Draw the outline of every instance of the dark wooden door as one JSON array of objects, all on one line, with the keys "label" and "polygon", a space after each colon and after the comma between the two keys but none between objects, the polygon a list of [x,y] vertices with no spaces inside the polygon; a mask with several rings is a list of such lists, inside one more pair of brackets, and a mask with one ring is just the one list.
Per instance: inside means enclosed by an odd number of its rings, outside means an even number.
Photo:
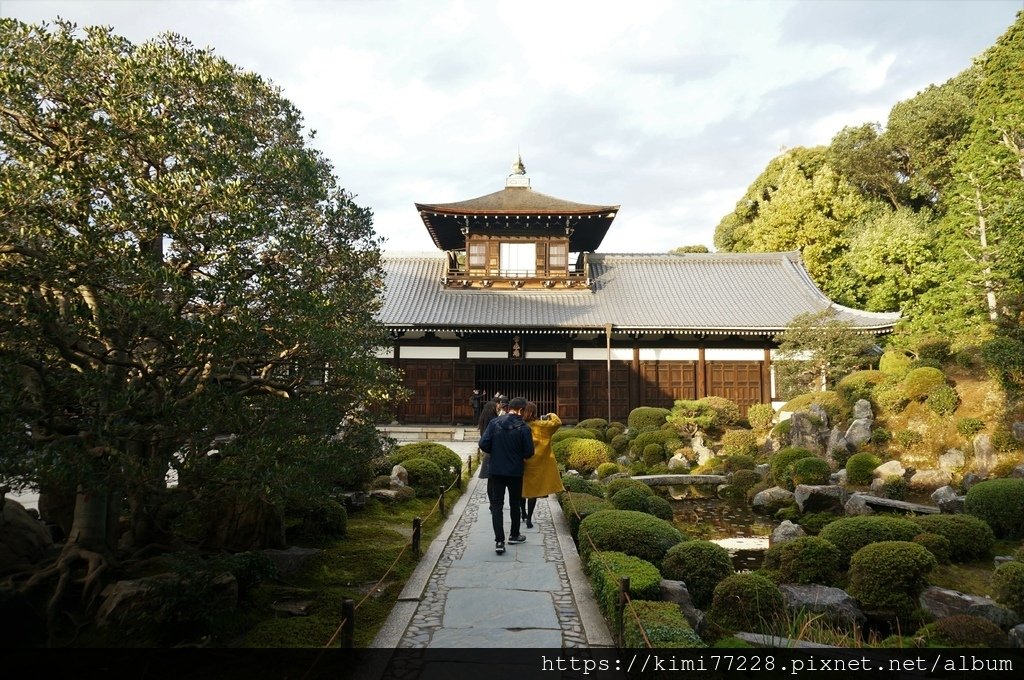
[{"label": "dark wooden door", "polygon": [[399,417],[401,423],[421,423],[448,424],[453,422],[453,362],[436,360],[426,361],[407,360],[398,362],[404,374],[404,386],[412,392],[409,400],[404,404]]},{"label": "dark wooden door", "polygon": [[557,363],[556,370],[556,412],[564,423],[571,424],[579,422],[579,368],[576,362]]},{"label": "dark wooden door", "polygon": [[681,361],[640,361],[641,403],[636,405],[668,408],[672,408],[676,399],[695,400],[697,391],[696,380],[696,363]]},{"label": "dark wooden door", "polygon": [[761,362],[707,362],[706,367],[707,374],[708,396],[720,396],[730,399],[740,406],[741,413],[745,418],[748,407],[753,404],[761,403],[762,385]]},{"label": "dark wooden door", "polygon": [[476,388],[475,381],[475,365],[464,362],[458,362],[454,365],[453,388],[451,396],[452,402],[452,408],[455,423],[474,424],[472,405],[470,401],[472,390]]},{"label": "dark wooden door", "polygon": [[[608,368],[606,362],[581,362],[580,367],[580,418],[609,418],[608,383]],[[611,363],[611,420],[623,422],[627,420],[630,408],[629,403],[629,382],[631,370],[630,363],[617,361]]]}]

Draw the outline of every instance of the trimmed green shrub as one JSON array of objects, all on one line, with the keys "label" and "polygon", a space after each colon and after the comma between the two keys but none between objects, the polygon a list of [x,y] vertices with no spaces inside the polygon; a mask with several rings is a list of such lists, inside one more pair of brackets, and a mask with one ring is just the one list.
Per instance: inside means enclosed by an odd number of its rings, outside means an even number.
[{"label": "trimmed green shrub", "polygon": [[920,443],[923,441],[923,435],[915,430],[905,429],[894,433],[893,438],[894,442],[903,449],[907,450]]},{"label": "trimmed green shrub", "polygon": [[670,413],[669,409],[654,407],[638,407],[631,411],[627,419],[627,425],[630,430],[636,430],[646,428],[658,428],[666,423],[666,419]]},{"label": "trimmed green shrub", "polygon": [[819,391],[801,394],[795,397],[785,404],[779,411],[795,412],[808,409],[812,404],[817,404],[823,408],[832,423],[848,419],[851,413],[851,407],[834,391]]},{"label": "trimmed green shrub", "polygon": [[611,502],[602,498],[583,493],[568,492],[560,492],[557,496],[564,513],[567,517],[572,537],[578,542],[578,535],[580,523],[590,515],[599,511],[615,509]]},{"label": "trimmed green shrub", "polygon": [[946,378],[942,371],[936,368],[927,367],[913,368],[903,379],[902,388],[905,395],[912,400],[924,399],[941,387],[946,385]]},{"label": "trimmed green shrub", "polygon": [[676,400],[667,421],[677,432],[689,434],[697,430],[708,432],[713,430],[717,427],[716,422],[719,414],[711,405],[699,400]]},{"label": "trimmed green shrub", "polygon": [[739,469],[733,473],[732,481],[732,485],[737,487],[745,493],[749,489],[756,484],[761,481],[760,475],[752,469]]},{"label": "trimmed green shrub", "polygon": [[411,458],[400,463],[408,471],[408,485],[414,489],[419,497],[439,496],[439,488],[444,480],[444,476],[439,466],[432,461],[424,458]]},{"label": "trimmed green shrub", "polygon": [[667,550],[683,540],[683,535],[670,523],[643,512],[624,510],[603,510],[591,514],[581,522],[579,533],[579,549],[581,557],[586,560],[595,547],[602,551],[618,551],[644,559],[654,564],[660,564]]},{"label": "trimmed green shrub", "polygon": [[826,461],[820,458],[814,457],[809,457],[796,460],[792,466],[792,470],[791,481],[794,486],[803,484],[808,485],[821,485],[828,484],[831,473],[831,469]]},{"label": "trimmed green shrub", "polygon": [[1001,336],[983,343],[981,351],[982,361],[989,374],[998,381],[1005,391],[1013,395],[1024,387],[1024,342],[1016,338],[1007,336]]},{"label": "trimmed green shrub", "polygon": [[587,479],[579,475],[567,474],[562,475],[562,483],[566,490],[578,494],[586,494],[600,498],[605,498],[606,494],[605,486],[599,482]]},{"label": "trimmed green shrub", "polygon": [[645,500],[651,496],[650,492],[646,493],[639,488],[634,487],[630,488],[624,488],[616,492],[610,499],[615,508],[621,510],[631,510],[644,512],[646,507]]},{"label": "trimmed green shrub", "polygon": [[589,429],[594,429],[604,431],[608,426],[608,421],[602,418],[588,418],[577,423],[577,427]]},{"label": "trimmed green shrub", "polygon": [[607,442],[608,440],[603,429],[591,428],[582,428],[592,433],[595,439],[603,442]]},{"label": "trimmed green shrub", "polygon": [[698,400],[713,409],[716,414],[712,427],[719,429],[726,426],[736,424],[741,419],[741,409],[735,402],[727,398],[719,396],[708,396]]},{"label": "trimmed green shrub", "polygon": [[606,497],[611,498],[619,491],[626,488],[635,488],[647,495],[655,495],[650,486],[641,481],[627,477],[621,477],[609,481],[604,487]]},{"label": "trimmed green shrub", "polygon": [[993,574],[992,584],[995,600],[1020,614],[1024,615],[1024,563],[1014,561],[1003,563],[997,567]]},{"label": "trimmed green shrub", "polygon": [[623,638],[626,648],[638,649],[647,647],[649,643],[652,648],[701,648],[706,646],[689,624],[678,605],[670,602],[639,600],[632,600],[633,613],[626,612],[623,623],[624,627]]},{"label": "trimmed green shrub", "polygon": [[664,449],[662,445],[657,443],[646,444],[643,450],[641,458],[645,465],[649,467],[665,462],[666,458]]},{"label": "trimmed green shrub", "polygon": [[954,413],[959,402],[959,397],[955,389],[947,385],[943,385],[935,390],[927,396],[925,402],[929,409],[941,416],[947,416]]},{"label": "trimmed green shrub", "polygon": [[900,378],[904,377],[910,370],[913,359],[901,350],[887,350],[882,355],[879,362],[879,370],[885,374]]},{"label": "trimmed green shrub", "polygon": [[344,505],[335,499],[327,497],[316,497],[308,499],[299,513],[300,523],[296,526],[287,528],[288,538],[293,538],[293,533],[309,538],[342,537],[347,533],[347,524],[348,514]]},{"label": "trimmed green shrub", "polygon": [[873,515],[869,516],[853,516],[841,517],[824,526],[819,533],[820,538],[827,540],[840,550],[841,564],[844,568],[848,565],[852,555],[865,546],[877,542],[905,541],[909,542],[922,531],[922,527],[910,519],[889,515]]},{"label": "trimmed green shrub", "polygon": [[806,532],[812,535],[818,535],[824,527],[838,519],[838,516],[829,512],[815,512],[813,513],[808,513],[798,517],[796,521]]},{"label": "trimmed green shrub", "polygon": [[852,372],[840,380],[836,386],[836,393],[851,406],[861,399],[872,401],[874,388],[885,380],[886,376],[882,371],[874,370],[862,370]]},{"label": "trimmed green shrub", "polygon": [[442,473],[443,481],[446,486],[455,481],[461,473],[464,462],[457,453],[444,445],[431,442],[416,442],[401,446],[388,457],[393,465],[402,463],[412,458],[424,458],[433,462],[438,466]]},{"label": "trimmed green shrub", "polygon": [[948,338],[939,336],[930,336],[918,341],[915,348],[918,360],[927,361],[934,361],[941,365],[947,362],[951,356],[951,344]]},{"label": "trimmed green shrub", "polygon": [[942,618],[919,629],[913,636],[923,640],[927,646],[967,648],[971,647],[992,648],[1005,647],[1007,637],[1000,627],[991,621],[982,617],[964,614],[960,614]]},{"label": "trimmed green shrub", "polygon": [[722,447],[722,455],[730,456],[741,455],[749,457],[756,456],[759,449],[757,437],[751,430],[729,430],[723,434],[721,439]]},{"label": "trimmed green shrub", "polygon": [[701,540],[690,540],[671,547],[666,554],[662,562],[662,573],[665,578],[685,582],[692,601],[699,608],[706,608],[712,601],[715,588],[721,581],[734,572],[730,555],[726,549],[712,542]]},{"label": "trimmed green shrub", "polygon": [[735,472],[742,470],[753,470],[757,467],[755,460],[752,456],[744,454],[734,454],[725,459],[723,463],[723,467],[726,473]]},{"label": "trimmed green shrub", "polygon": [[880,458],[868,452],[863,452],[852,455],[847,461],[845,467],[847,474],[847,484],[860,486],[870,484],[872,480],[872,473],[882,462]]},{"label": "trimmed green shrub", "polygon": [[652,430],[640,433],[630,441],[629,446],[630,454],[636,458],[641,458],[648,446],[656,443],[662,452],[662,460],[664,460],[664,443],[670,440],[678,439],[678,434],[670,429]]},{"label": "trimmed green shrub", "polygon": [[1015,539],[1024,538],[1024,479],[1016,478],[1004,478],[984,481],[974,485],[968,490],[964,503],[965,512],[982,519],[991,527],[997,537]]},{"label": "trimmed green shrub", "polygon": [[995,543],[995,536],[990,526],[983,520],[968,514],[935,514],[913,517],[912,521],[924,532],[942,535],[950,542],[950,559],[954,562],[968,562],[984,558],[990,555]]},{"label": "trimmed green shrub", "polygon": [[613,425],[609,425],[605,430],[605,434],[609,442],[613,440],[616,437],[624,433],[626,428],[622,427],[618,427]]},{"label": "trimmed green shrub", "polygon": [[850,559],[850,579],[847,591],[860,602],[865,611],[885,611],[894,613],[899,618],[908,618],[917,607],[917,598],[926,585],[925,576],[937,566],[935,558],[924,546],[908,541],[883,541],[863,546]]},{"label": "trimmed green shrub", "polygon": [[906,496],[908,491],[909,485],[905,477],[896,475],[891,475],[883,481],[881,490],[883,497],[895,500],[903,500]]},{"label": "trimmed green shrub", "polygon": [[815,457],[813,453],[807,449],[793,447],[783,449],[775,453],[769,460],[771,477],[774,482],[781,486],[788,486],[792,491],[792,466],[798,460],[806,458]]},{"label": "trimmed green shrub", "polygon": [[661,594],[660,586],[661,576],[656,566],[647,561],[618,551],[606,551],[588,556],[586,563],[587,573],[593,586],[596,599],[605,616],[614,623],[616,630],[623,624],[618,615],[619,582],[622,577],[630,578],[630,598],[637,600],[660,600]]},{"label": "trimmed green shrub", "polygon": [[578,427],[560,427],[552,436],[551,441],[554,444],[573,438],[590,439],[597,439],[597,436],[590,430]]},{"label": "trimmed green shrub", "polygon": [[921,545],[928,549],[936,559],[938,564],[950,564],[951,542],[944,535],[928,532],[924,532],[914,537],[913,542]]},{"label": "trimmed green shrub", "polygon": [[576,470],[585,475],[594,472],[600,464],[610,462],[611,450],[609,445],[598,440],[590,439],[570,439],[565,442],[568,452],[566,463],[567,468]]},{"label": "trimmed green shrub", "polygon": [[619,472],[619,467],[617,463],[611,462],[607,462],[598,466],[597,471],[598,480],[602,480],[606,478],[610,475]]},{"label": "trimmed green shrub", "polygon": [[667,500],[659,496],[652,495],[645,498],[643,511],[660,519],[671,522],[674,516],[674,512],[671,503]]},{"label": "trimmed green shrub", "polygon": [[783,596],[776,584],[765,576],[755,573],[738,573],[727,577],[718,584],[714,591],[712,604],[709,613],[709,618],[726,631],[771,632],[775,624],[785,613],[785,605]]},{"label": "trimmed green shrub", "polygon": [[874,392],[874,401],[882,411],[894,414],[898,414],[904,411],[910,400],[904,392],[900,383],[885,383],[877,387]]},{"label": "trimmed green shrub", "polygon": [[879,427],[872,429],[870,443],[881,446],[886,444],[892,440],[892,433],[888,430]]},{"label": "trimmed green shrub", "polygon": [[841,557],[839,549],[830,542],[817,536],[804,536],[770,547],[765,555],[763,566],[774,574],[780,583],[814,584],[831,585],[835,583],[841,568]]},{"label": "trimmed green shrub", "polygon": [[623,453],[628,449],[630,441],[629,436],[620,433],[610,438],[610,443],[614,451],[619,454]]},{"label": "trimmed green shrub", "polygon": [[756,432],[766,432],[770,430],[774,422],[775,414],[774,408],[769,404],[753,404],[748,407],[747,412],[747,421],[752,429]]}]

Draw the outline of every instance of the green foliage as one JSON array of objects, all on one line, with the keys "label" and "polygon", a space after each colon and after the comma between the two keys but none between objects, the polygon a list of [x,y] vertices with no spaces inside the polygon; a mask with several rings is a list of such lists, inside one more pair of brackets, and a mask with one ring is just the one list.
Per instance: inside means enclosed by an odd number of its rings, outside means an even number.
[{"label": "green foliage", "polygon": [[865,546],[873,543],[891,541],[912,541],[914,537],[923,531],[933,531],[929,528],[922,527],[909,519],[888,515],[873,515],[869,516],[853,516],[841,517],[824,526],[819,533],[819,537],[828,541],[839,549],[843,567],[848,566],[851,556]]},{"label": "green foliage", "polygon": [[1000,384],[1008,392],[1014,394],[1024,390],[1024,341],[1011,336],[1002,336],[991,340],[982,345],[982,359],[986,369]]},{"label": "green foliage", "polygon": [[956,391],[952,386],[944,385],[939,387],[927,396],[925,402],[929,409],[938,415],[943,416],[948,416],[954,414],[959,402],[959,397]]},{"label": "green foliage", "polygon": [[796,519],[797,523],[811,535],[818,535],[823,528],[837,519],[836,515],[826,512],[818,512],[816,513],[808,513],[801,516]]},{"label": "green foliage", "polygon": [[586,566],[598,603],[606,617],[613,622],[617,630],[623,623],[618,617],[619,582],[622,577],[630,578],[630,598],[637,600],[660,600],[660,587],[661,575],[656,567],[648,561],[617,551],[603,551],[589,556],[586,561]]},{"label": "green foliage", "polygon": [[817,404],[823,408],[832,423],[848,419],[850,412],[850,408],[836,392],[830,391],[818,391],[805,393],[794,397],[781,407],[780,411],[793,412],[805,410],[813,404]]},{"label": "green foliage", "polygon": [[934,336],[927,336],[917,341],[915,348],[919,360],[936,362],[940,366],[946,363],[951,358],[951,344],[948,337]]},{"label": "green foliage", "polygon": [[416,442],[401,446],[389,456],[392,465],[405,463],[404,461],[414,458],[423,458],[434,462],[442,472],[442,481],[447,486],[454,482],[462,474],[463,462],[459,455],[447,446],[432,442]]},{"label": "green foliage", "polygon": [[710,407],[716,414],[714,422],[714,426],[720,429],[727,426],[734,425],[740,421],[741,415],[740,407],[733,401],[724,397],[718,396],[708,396],[698,400],[702,403]]},{"label": "green foliage", "polygon": [[[665,452],[664,444],[669,441],[678,439],[678,434],[672,430],[668,429],[659,429],[639,433],[629,443],[630,454],[635,458],[643,458],[646,451],[651,444],[656,444],[661,452],[661,459],[653,462],[664,462],[666,450]],[[646,463],[650,465],[654,463]]]},{"label": "green foliage", "polygon": [[904,476],[892,475],[883,480],[881,492],[883,497],[895,500],[904,500],[908,491],[909,485]]},{"label": "green foliage", "polygon": [[591,418],[580,421],[577,425],[577,427],[588,429],[603,430],[608,427],[608,421],[601,418]]},{"label": "green foliage", "polygon": [[913,358],[900,349],[891,349],[884,352],[879,361],[879,371],[886,375],[902,380],[910,371]]},{"label": "green foliage", "polygon": [[746,430],[729,430],[723,434],[721,441],[722,445],[722,454],[727,456],[742,455],[748,457],[756,456],[759,450],[757,437],[752,431]]},{"label": "green foliage", "polygon": [[708,613],[711,620],[727,631],[770,632],[785,612],[785,603],[781,592],[773,581],[762,575],[755,573],[738,573],[727,577],[720,582],[714,590],[712,604]]},{"label": "green foliage", "polygon": [[701,648],[706,646],[689,624],[678,605],[670,602],[635,600],[631,604],[634,615],[628,614],[624,616],[623,642],[626,648],[636,649],[645,648],[649,645],[653,648]]},{"label": "green foliage", "polygon": [[850,577],[848,592],[857,599],[865,610],[894,612],[899,618],[908,618],[917,607],[917,598],[926,585],[925,576],[937,566],[935,557],[923,546],[910,541],[877,541],[861,548],[850,558]]},{"label": "green foliage", "polygon": [[770,547],[765,556],[763,567],[773,572],[779,583],[816,584],[831,585],[835,583],[841,568],[841,558],[839,550],[830,542],[817,536],[804,536]]},{"label": "green foliage", "polygon": [[992,581],[992,587],[995,600],[1020,614],[1024,616],[1024,563],[1015,561],[1004,563],[998,566],[993,574]]},{"label": "green foliage", "polygon": [[641,456],[643,463],[649,467],[665,462],[666,458],[664,449],[662,445],[657,443],[652,443],[646,445],[643,449],[642,456]]},{"label": "green foliage", "polygon": [[674,515],[673,507],[669,501],[659,496],[651,495],[645,498],[643,506],[643,511],[660,519],[672,522]]},{"label": "green foliage", "polygon": [[730,555],[726,549],[712,542],[700,540],[692,540],[677,544],[669,549],[664,558],[661,569],[665,579],[684,581],[694,604],[703,609],[711,604],[715,588],[721,581],[734,572]]},{"label": "green foliage", "polygon": [[616,453],[621,454],[628,450],[630,442],[629,436],[619,433],[610,438],[610,444]]},{"label": "green foliage", "polygon": [[568,520],[573,539],[579,542],[579,531],[580,523],[590,515],[598,511],[615,509],[610,501],[585,493],[566,491],[558,494],[559,502]]},{"label": "green foliage", "polygon": [[863,452],[852,455],[846,462],[845,468],[847,472],[847,484],[857,486],[868,485],[872,480],[872,474],[874,469],[881,465],[882,461],[876,456],[867,452]]},{"label": "green foliage", "polygon": [[904,394],[911,400],[925,399],[937,389],[946,385],[946,378],[941,370],[930,367],[913,368],[903,379],[902,386]]},{"label": "green foliage", "polygon": [[595,433],[588,429],[580,427],[561,427],[553,434],[551,440],[553,444],[559,443],[565,440],[573,438],[592,439],[597,439]]},{"label": "green foliage", "polygon": [[671,413],[669,409],[654,407],[639,407],[632,410],[627,419],[627,423],[629,430],[638,430],[646,428],[657,428],[666,423],[667,416]]},{"label": "green foliage", "polygon": [[814,457],[800,458],[793,462],[792,469],[791,481],[794,486],[803,484],[808,485],[819,485],[828,484],[831,473],[831,469],[826,461],[820,458]]},{"label": "green foliage", "polygon": [[966,648],[997,648],[1006,646],[1006,635],[998,625],[983,617],[964,614],[958,614],[941,618],[934,622],[926,625],[915,632],[914,637],[923,640],[927,646]]},{"label": "green foliage", "polygon": [[950,542],[950,559],[954,562],[968,562],[985,558],[991,553],[995,542],[995,536],[990,526],[983,520],[967,514],[938,514],[914,517],[912,521],[919,527],[921,532],[934,533],[945,537]]},{"label": "green foliage", "polygon": [[417,496],[422,497],[437,496],[444,479],[444,474],[438,465],[433,461],[423,458],[411,458],[402,462],[402,466],[408,471],[408,485],[416,490]]},{"label": "green foliage", "polygon": [[769,404],[753,404],[748,407],[747,412],[747,420],[752,429],[756,432],[761,433],[769,431],[773,424],[775,416],[775,409]]},{"label": "green foliage", "polygon": [[756,466],[755,459],[749,455],[741,454],[737,453],[726,458],[723,464],[723,468],[726,474],[743,470],[754,470]]},{"label": "green foliage", "polygon": [[987,480],[974,485],[967,492],[964,504],[965,512],[982,519],[992,530],[997,537],[1015,539],[1024,538],[1024,479],[1013,478]]},{"label": "green foliage", "polygon": [[607,483],[604,488],[607,497],[611,498],[619,491],[626,488],[633,488],[638,490],[646,495],[653,495],[654,493],[650,486],[641,481],[626,477],[621,477],[612,480]]},{"label": "green foliage", "polygon": [[575,494],[585,494],[601,498],[605,498],[605,487],[599,482],[587,479],[580,475],[572,474],[564,474],[562,477],[562,482],[565,489]]},{"label": "green foliage", "polygon": [[610,497],[610,499],[615,508],[621,510],[631,510],[644,512],[646,508],[646,499],[651,497],[651,493],[642,490],[636,487],[628,487],[620,490]]},{"label": "green foliage", "polygon": [[667,422],[679,432],[685,435],[691,435],[697,431],[709,432],[718,426],[718,411],[706,402],[699,400],[676,400],[671,412],[667,417]]},{"label": "green foliage", "polygon": [[914,430],[904,429],[906,430],[899,430],[893,434],[893,441],[900,447],[905,450],[909,449],[923,441],[923,436],[921,433]]},{"label": "green foliage", "polygon": [[791,447],[783,449],[775,453],[771,458],[769,462],[770,466],[771,478],[777,484],[781,486],[786,486],[792,483],[793,464],[800,459],[815,457],[813,453],[807,449]]},{"label": "green foliage", "polygon": [[834,386],[840,379],[853,371],[870,365],[872,348],[874,344],[872,336],[860,333],[851,326],[836,319],[834,310],[828,309],[822,312],[797,315],[775,340],[779,343],[775,362],[780,394],[790,398],[794,395],[815,391],[823,375],[827,387]]},{"label": "green foliage", "polygon": [[842,378],[836,385],[836,392],[847,404],[854,405],[858,400],[863,399],[874,402],[873,395],[874,388],[885,380],[885,374],[879,370],[859,370],[851,373]]},{"label": "green foliage", "polygon": [[618,472],[619,468],[618,464],[613,462],[608,462],[600,464],[596,471],[599,480],[603,480],[610,475]]},{"label": "green foliage", "polygon": [[892,440],[893,434],[884,428],[877,427],[872,429],[870,443],[880,446],[883,446]]},{"label": "green foliage", "polygon": [[943,535],[929,532],[924,532],[914,537],[913,542],[924,546],[935,558],[938,564],[949,564],[951,560],[951,541]]},{"label": "green foliage", "polygon": [[882,411],[891,414],[898,414],[903,412],[910,400],[902,388],[902,383],[885,383],[878,386],[874,392],[874,401]]},{"label": "green foliage", "polygon": [[289,532],[289,539],[292,533],[297,533],[307,538],[343,537],[346,533],[348,516],[346,508],[339,502],[330,498],[317,497],[309,499],[302,512],[300,524]]},{"label": "green foliage", "polygon": [[668,522],[643,512],[623,510],[606,510],[593,513],[584,519],[580,525],[579,548],[581,556],[584,560],[588,559],[594,547],[602,551],[609,550],[623,552],[656,564],[660,563],[666,552],[670,547],[683,540],[682,534]]},{"label": "green foliage", "polygon": [[559,442],[553,446],[553,451],[560,462],[564,457],[564,465],[569,469],[576,469],[580,474],[587,475],[595,471],[600,464],[609,462],[612,452],[609,445],[596,439],[572,438]]}]

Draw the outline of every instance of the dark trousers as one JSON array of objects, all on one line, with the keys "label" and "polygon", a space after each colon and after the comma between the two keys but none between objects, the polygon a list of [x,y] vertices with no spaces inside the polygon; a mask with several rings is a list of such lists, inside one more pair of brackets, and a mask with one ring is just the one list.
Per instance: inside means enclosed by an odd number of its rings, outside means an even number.
[{"label": "dark trousers", "polygon": [[508,490],[511,513],[511,529],[510,536],[518,536],[520,532],[520,504],[523,476],[514,476],[496,475],[492,473],[487,479],[487,490],[494,534],[496,542],[505,542],[504,521],[504,502],[506,489]]}]

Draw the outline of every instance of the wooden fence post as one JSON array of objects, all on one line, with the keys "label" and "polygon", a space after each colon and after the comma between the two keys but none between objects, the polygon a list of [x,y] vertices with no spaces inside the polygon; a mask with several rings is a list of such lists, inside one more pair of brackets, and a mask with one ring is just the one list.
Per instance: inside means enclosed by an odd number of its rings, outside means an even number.
[{"label": "wooden fence post", "polygon": [[442,484],[439,487],[439,504],[440,514],[443,518],[446,514],[445,503],[445,488]]},{"label": "wooden fence post", "polygon": [[422,519],[419,517],[414,517],[413,522],[412,546],[414,553],[419,557],[421,553],[420,548],[421,535]]},{"label": "wooden fence post", "polygon": [[349,599],[345,599],[342,604],[342,611],[343,621],[341,637],[341,647],[347,649],[353,648],[355,617],[355,605],[353,600]]}]

